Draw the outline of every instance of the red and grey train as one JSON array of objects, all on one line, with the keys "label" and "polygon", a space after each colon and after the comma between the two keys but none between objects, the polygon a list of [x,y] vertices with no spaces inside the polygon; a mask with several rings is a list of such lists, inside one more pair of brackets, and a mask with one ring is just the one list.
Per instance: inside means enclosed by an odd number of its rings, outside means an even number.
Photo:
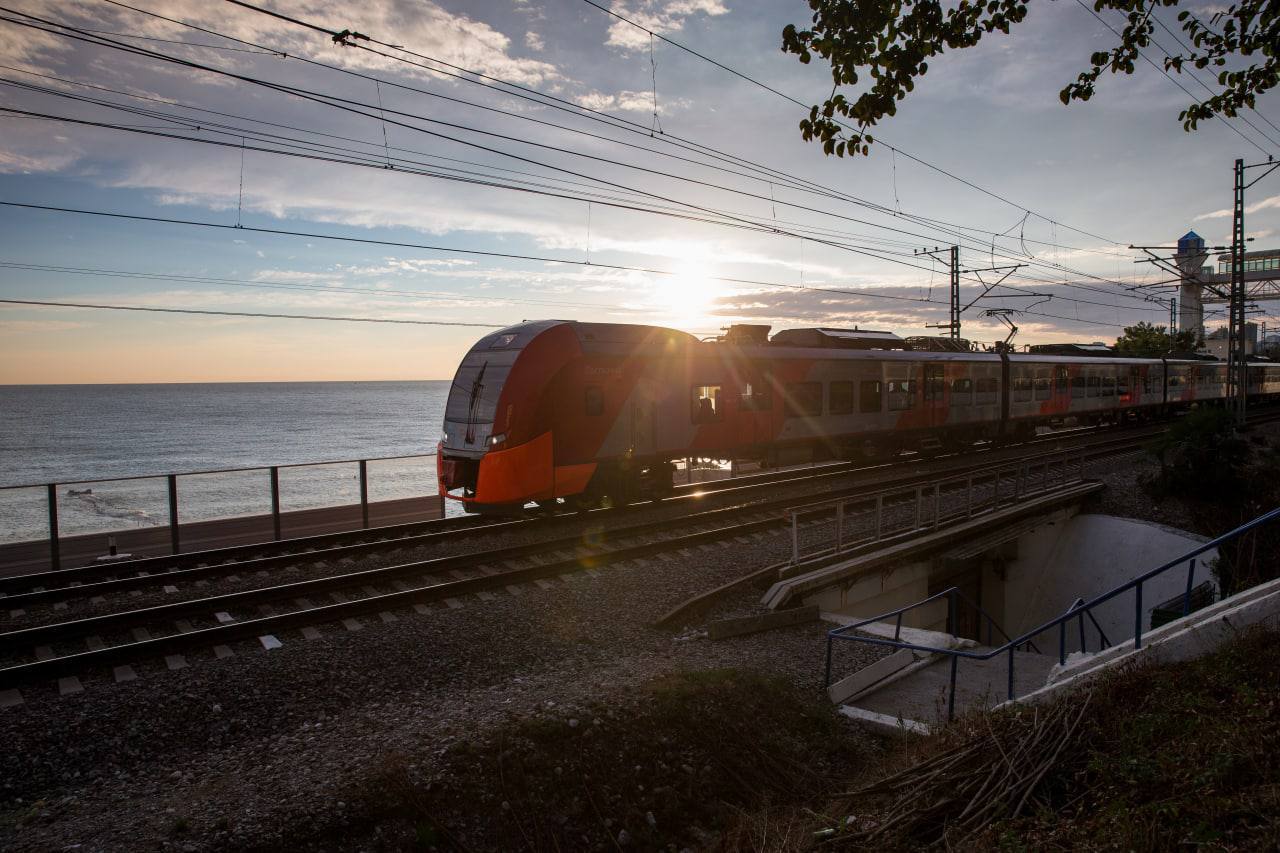
[{"label": "red and grey train", "polygon": [[[483,337],[465,356],[450,387],[438,457],[439,484],[442,495],[462,501],[467,511],[511,511],[529,503],[591,505],[608,496],[615,503],[660,496],[672,489],[673,460],[689,457],[746,460],[783,464],[822,459],[887,456],[905,449],[959,448],[977,441],[1026,437],[1039,425],[1118,423],[1155,417],[1197,402],[1222,400],[1227,392],[1226,363],[1190,360],[868,349],[864,333],[833,329],[792,329],[768,336],[734,329],[720,341],[701,341],[681,331],[651,326],[560,321],[525,322]],[[1251,364],[1248,390],[1251,396],[1280,396],[1280,364]]]}]

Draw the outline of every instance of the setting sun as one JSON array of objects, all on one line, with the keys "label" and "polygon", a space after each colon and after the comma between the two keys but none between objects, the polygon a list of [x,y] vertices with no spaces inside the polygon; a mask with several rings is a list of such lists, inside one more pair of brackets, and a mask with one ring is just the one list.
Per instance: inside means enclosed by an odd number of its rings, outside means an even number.
[{"label": "setting sun", "polygon": [[662,277],[655,281],[646,307],[653,309],[664,321],[683,328],[691,328],[707,325],[716,301],[721,294],[721,287],[713,278],[716,273],[711,265],[700,259],[688,259],[677,265],[674,275]]}]

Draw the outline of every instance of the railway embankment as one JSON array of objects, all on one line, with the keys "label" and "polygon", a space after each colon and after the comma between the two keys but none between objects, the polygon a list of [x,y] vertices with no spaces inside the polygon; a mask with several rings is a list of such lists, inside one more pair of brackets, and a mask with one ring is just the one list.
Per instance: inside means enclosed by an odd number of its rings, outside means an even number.
[{"label": "railway embankment", "polygon": [[[308,640],[291,633],[270,650],[246,642],[228,659],[194,655],[172,671],[161,661],[138,664],[134,682],[95,684],[74,695],[30,690],[23,705],[0,710],[0,847],[17,850],[538,849],[809,849],[826,829],[847,844],[894,821],[877,841],[883,849],[918,847],[932,829],[899,817],[905,808],[881,786],[852,800],[839,797],[948,750],[965,749],[980,769],[1004,748],[1036,740],[1017,710],[969,717],[930,740],[881,741],[839,716],[821,694],[824,626],[815,622],[712,642],[682,624],[656,629],[652,624],[682,600],[788,557],[791,536],[781,531],[685,549],[687,553],[610,565],[459,602],[364,619],[356,627],[326,624]],[[1155,825],[1165,802],[1183,810],[1169,819],[1170,833],[1225,840],[1224,846],[1265,848],[1276,813],[1276,707],[1274,654],[1258,652],[1275,636],[1204,659],[1110,676],[1095,691],[1058,760],[1028,751],[1026,765],[1044,771],[1022,813],[993,814],[992,845],[1004,836],[1087,848],[1091,831],[1123,833],[1122,808],[1139,810],[1149,835],[1098,835],[1149,850],[1174,837]],[[1139,459],[1108,469],[1099,510],[1215,534],[1202,502],[1188,497],[1182,519],[1140,478],[1160,468]],[[1214,796],[1194,799],[1195,771],[1205,774]],[[860,649],[866,659],[836,661],[842,672],[875,660],[876,650]],[[1076,824],[1058,826],[1038,808],[1046,804]],[[1269,426],[1254,433],[1280,444],[1280,432]],[[742,588],[741,606],[758,600],[758,591]],[[976,745],[989,725],[999,740]],[[1257,762],[1239,750],[1256,741]],[[1197,719],[1163,712],[1166,703]],[[1245,513],[1248,503],[1221,511]]]}]

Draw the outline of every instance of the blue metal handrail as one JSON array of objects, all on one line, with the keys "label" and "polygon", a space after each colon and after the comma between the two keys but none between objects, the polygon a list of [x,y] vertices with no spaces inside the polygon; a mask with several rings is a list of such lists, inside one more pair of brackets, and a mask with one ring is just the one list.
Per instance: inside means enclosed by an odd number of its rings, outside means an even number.
[{"label": "blue metal handrail", "polygon": [[[1188,611],[1197,557],[1268,523],[1280,517],[1280,508],[1276,508],[1166,563],[1087,601],[1079,599],[1062,614],[987,652],[974,652],[905,642],[900,639],[901,615],[945,596],[964,595],[955,586],[915,603],[856,623],[831,630],[827,634],[827,662],[824,688],[830,685],[833,641],[842,640],[945,655],[951,657],[951,667],[948,710],[948,720],[953,720],[957,666],[960,659],[989,660],[1001,654],[1008,653],[1008,672],[1007,699],[1014,699],[1014,660],[1017,647],[1029,644],[1034,637],[1055,627],[1059,627],[1060,647],[1059,663],[1065,663],[1065,626],[1071,619],[1079,619],[1083,650],[1084,628],[1083,619],[1086,614],[1098,629],[1106,648],[1111,645],[1090,611],[1131,589],[1135,591],[1135,614],[1134,649],[1141,649],[1143,613],[1142,598],[1142,585],[1161,574],[1184,563],[1189,566],[1184,601],[1184,614]],[[851,636],[851,632],[875,622],[881,622],[896,617],[898,627],[893,640],[864,636]],[[954,629],[954,620],[949,616],[949,625]]]}]

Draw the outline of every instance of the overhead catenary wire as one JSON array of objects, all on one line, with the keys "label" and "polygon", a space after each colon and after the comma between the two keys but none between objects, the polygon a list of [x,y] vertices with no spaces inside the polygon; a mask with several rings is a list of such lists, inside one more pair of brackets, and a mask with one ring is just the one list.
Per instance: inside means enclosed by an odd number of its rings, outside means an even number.
[{"label": "overhead catenary wire", "polygon": [[[1070,283],[1064,283],[1060,283],[1065,285],[1066,286],[1070,286]],[[866,293],[862,292],[858,294],[861,295],[866,295],[864,294]],[[367,118],[367,114],[361,113],[362,115],[366,115]],[[793,237],[796,234],[792,234]]]},{"label": "overhead catenary wire", "polygon": [[[370,52],[382,57],[397,60],[439,74],[447,73],[437,68],[413,62],[402,57],[376,50],[369,43],[380,45],[453,69],[458,73],[447,74],[463,82],[477,84],[481,80],[492,81],[512,90],[503,89],[499,91],[519,97],[531,98],[534,102],[571,112],[576,115],[587,113],[588,117],[601,119],[616,127],[624,126],[635,133],[651,136],[650,129],[628,119],[609,115],[574,102],[527,87],[484,74],[473,69],[467,69],[434,57],[427,56],[400,45],[393,45],[362,34],[359,39],[349,39],[341,32],[258,7],[240,0],[235,0],[235,5],[272,16],[327,35],[344,46]],[[804,191],[815,192],[871,208],[890,216],[910,219],[918,223],[937,227],[960,228],[969,231],[996,236],[995,232],[938,220],[894,210],[883,205],[869,201],[784,173],[770,167],[765,167],[736,155],[728,155],[708,146],[668,134],[664,134],[662,140],[668,142],[675,140],[693,145],[702,150],[729,157],[738,162],[766,171],[771,174],[784,176],[792,181],[801,181],[805,184]],[[1086,235],[1112,244],[1119,245],[1116,241],[1078,229],[1070,229]],[[689,49],[658,34],[649,33],[685,51]],[[900,149],[893,149],[905,157],[923,163],[919,159]],[[1084,249],[1073,247],[1077,251],[1085,251],[1098,252],[1099,250]],[[1036,213],[1038,217],[1049,222],[1055,221]],[[123,5],[114,0],[104,0],[115,5]],[[440,97],[434,93],[423,92],[434,97]],[[1006,203],[1014,204],[1005,199],[1000,198]],[[757,176],[756,180],[766,180]],[[1112,254],[1102,250],[1102,254]],[[334,69],[345,72],[347,69]],[[651,32],[642,27],[646,33]],[[700,54],[690,51],[702,58]],[[801,102],[790,99],[797,104]],[[739,74],[724,66],[733,73]],[[923,164],[935,168],[931,164]],[[518,114],[514,117],[524,117]],[[1021,210],[1021,206],[1015,205]]]},{"label": "overhead catenary wire", "polygon": [[[0,200],[0,206],[153,223],[200,227],[229,231],[324,240],[487,257],[503,258],[665,276],[680,275],[674,271],[627,265],[591,262],[485,250],[454,248],[416,243],[252,226],[237,226],[229,224],[109,211],[101,211]],[[920,304],[948,305],[949,302],[871,291],[786,283],[727,276],[706,276],[706,280],[766,288],[833,294]],[[1094,321],[1043,312],[1021,311],[1028,315],[1074,322],[1085,322],[1091,325],[1121,328],[1123,324],[1103,321]]]},{"label": "overhead catenary wire", "polygon": [[[798,106],[806,110],[810,109],[810,105],[765,83],[663,35],[612,9],[592,0],[583,0],[588,4],[613,17],[618,19],[671,45]],[[889,144],[881,139],[880,143],[908,159],[997,200],[1051,223],[1056,221],[1006,197],[957,175],[908,152]],[[1121,245],[1121,242],[1058,221],[1062,226],[1080,234],[1092,237],[1113,245]],[[249,5],[236,0],[226,0],[240,5]],[[840,121],[845,128],[852,129]]]},{"label": "overhead catenary wire", "polygon": [[[122,48],[129,52],[136,52],[149,57],[175,62],[181,65],[224,75],[247,82],[255,83],[288,94],[294,95],[323,104],[352,112],[363,117],[372,119],[376,118],[372,113],[350,107],[348,104],[354,104],[372,109],[371,105],[362,104],[348,99],[340,99],[320,93],[313,93],[308,90],[303,90],[296,87],[287,87],[265,81],[239,75],[209,66],[175,57],[171,57],[151,51],[134,49],[127,45],[117,45],[107,42],[102,46]],[[479,148],[483,150],[509,157],[536,165],[541,165],[548,168],[585,178],[589,180],[595,180],[606,185],[619,188],[625,191],[639,192],[640,194],[669,201],[674,201],[661,196],[643,191],[635,190],[613,182],[606,181],[576,172],[572,170],[567,170],[507,152],[497,150],[490,147],[448,136],[400,122],[396,122],[396,124],[424,133]],[[771,229],[776,233],[808,239],[826,245],[883,259],[887,259],[881,254],[871,254],[867,250],[816,238],[812,236],[804,236],[780,229],[775,226]],[[49,23],[53,26],[65,29],[73,33],[81,31],[77,28],[54,22],[47,22],[43,19],[23,13],[18,13],[34,20]],[[1093,278],[1103,282],[1107,280],[1100,277],[1063,267],[1059,264],[1052,264],[1052,268],[1061,269],[1072,274]],[[745,217],[729,214],[725,214],[721,211],[714,211],[720,215],[725,216],[742,224],[748,221]],[[682,202],[674,202],[700,210],[714,212],[704,206],[698,205],[692,205]],[[873,227],[886,227],[848,217],[840,217],[872,226]],[[436,123],[441,123],[436,120],[400,113],[406,116]],[[792,204],[791,206],[822,213],[827,212]],[[468,128],[463,128],[490,135],[495,135],[485,131]],[[916,266],[904,261],[891,261],[909,266]],[[764,196],[756,194],[747,194],[763,200]],[[80,39],[96,44],[101,42],[89,39]],[[511,141],[521,141],[500,135],[496,135]],[[25,22],[8,20],[27,26],[31,26]],[[543,146],[553,148],[561,151],[565,150],[554,146]],[[752,220],[754,226],[759,227],[759,222]],[[458,127],[464,127],[448,123],[443,123]],[[731,188],[716,187],[733,191]],[[67,37],[77,38],[74,34]],[[703,182],[694,181],[700,183],[712,186]],[[56,33],[60,35],[67,35],[63,33]],[[52,30],[45,30],[51,32],[57,32]]]},{"label": "overhead catenary wire", "polygon": [[36,307],[49,307],[175,314],[200,315],[299,320],[434,326],[451,327],[500,328],[505,324],[407,319],[317,315],[286,314],[187,308],[178,308],[49,301],[0,297],[0,303]]}]

